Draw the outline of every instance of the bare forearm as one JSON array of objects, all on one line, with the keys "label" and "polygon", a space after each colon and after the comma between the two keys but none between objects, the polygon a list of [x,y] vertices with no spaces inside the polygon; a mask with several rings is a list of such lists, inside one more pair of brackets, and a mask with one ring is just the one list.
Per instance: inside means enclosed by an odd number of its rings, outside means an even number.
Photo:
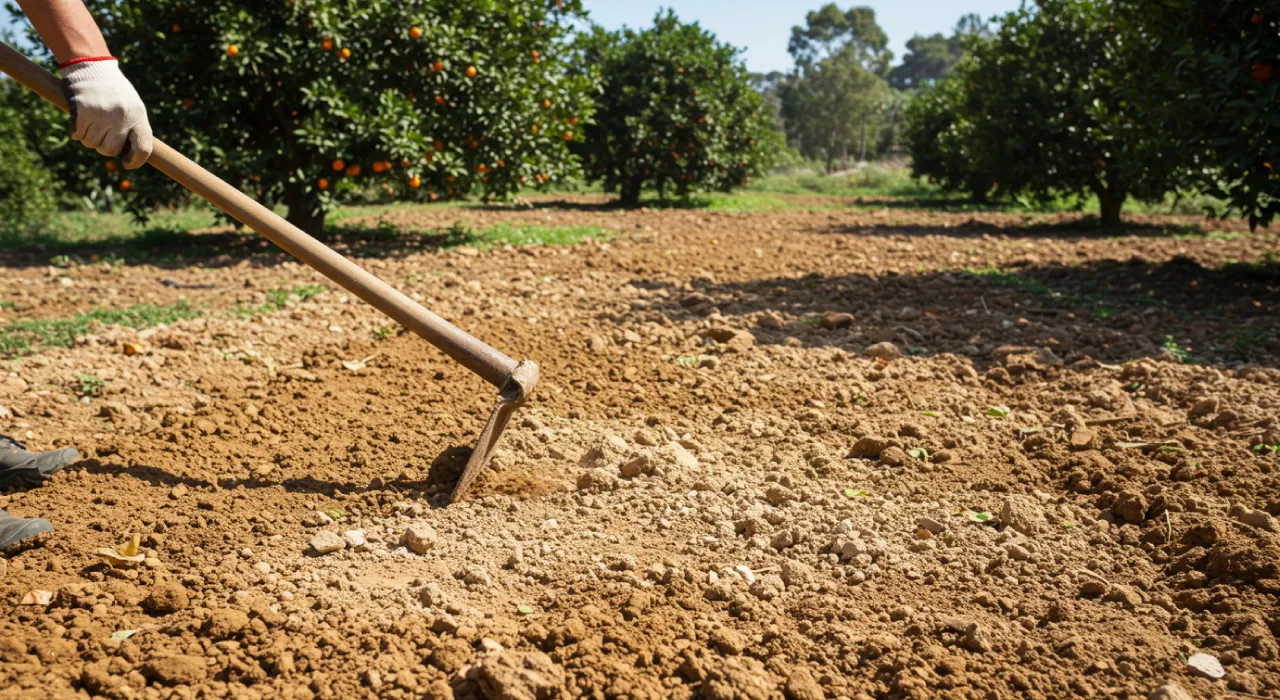
[{"label": "bare forearm", "polygon": [[110,54],[102,35],[91,15],[81,0],[16,0],[57,60],[61,63],[77,58],[106,56]]}]

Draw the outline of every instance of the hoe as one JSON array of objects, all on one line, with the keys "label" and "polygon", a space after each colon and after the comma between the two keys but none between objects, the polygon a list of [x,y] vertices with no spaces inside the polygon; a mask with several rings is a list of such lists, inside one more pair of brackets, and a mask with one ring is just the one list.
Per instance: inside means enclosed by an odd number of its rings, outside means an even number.
[{"label": "hoe", "polygon": [[[497,404],[483,430],[451,498],[460,499],[482,471],[512,415],[532,393],[538,380],[538,366],[530,360],[516,361],[461,330],[285,220],[157,139],[149,164],[244,225],[258,233],[413,332],[500,390]],[[70,112],[59,79],[4,43],[0,43],[0,69],[63,111]]]}]

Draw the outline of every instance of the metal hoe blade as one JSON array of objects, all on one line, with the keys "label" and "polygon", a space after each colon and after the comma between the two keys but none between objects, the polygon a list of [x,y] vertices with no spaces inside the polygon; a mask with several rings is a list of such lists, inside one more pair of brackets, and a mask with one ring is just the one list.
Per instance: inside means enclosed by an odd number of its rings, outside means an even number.
[{"label": "metal hoe blade", "polygon": [[520,363],[501,393],[493,411],[479,437],[477,444],[468,460],[465,470],[456,485],[450,499],[455,502],[464,496],[467,491],[488,464],[491,455],[511,417],[524,403],[538,381],[538,368],[535,363],[526,360]]}]

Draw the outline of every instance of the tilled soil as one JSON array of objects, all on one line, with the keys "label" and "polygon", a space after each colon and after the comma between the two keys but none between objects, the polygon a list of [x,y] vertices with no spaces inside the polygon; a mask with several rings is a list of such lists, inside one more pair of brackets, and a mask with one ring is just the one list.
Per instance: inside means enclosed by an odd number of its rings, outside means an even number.
[{"label": "tilled soil", "polygon": [[[0,366],[0,430],[40,448],[74,444],[86,457],[42,488],[0,497],[11,514],[52,519],[57,532],[0,560],[0,697],[99,695],[114,697],[870,698],[1143,697],[1171,683],[1159,697],[1280,697],[1280,453],[1280,299],[1279,238],[1233,223],[1149,216],[1110,238],[1067,216],[980,215],[844,208],[733,214],[675,210],[622,212],[582,198],[525,209],[403,209],[368,220],[404,230],[402,238],[334,241],[382,277],[502,350],[542,365],[540,391],[514,421],[491,468],[462,503],[448,504],[450,490],[494,399],[493,389],[335,287],[275,312],[234,313],[263,304],[269,291],[325,281],[248,238],[214,232],[225,253],[197,261],[49,267],[38,251],[5,255],[0,324],[141,303],[193,303],[207,316],[141,332],[114,327]],[[606,225],[618,237],[567,247],[439,250],[436,230],[454,224]],[[115,569],[93,551],[116,546],[140,533],[144,564]],[[1215,680],[1187,665],[1214,656],[1225,674]],[[105,380],[100,396],[85,398],[80,372]],[[20,604],[36,590],[53,593],[49,604]]]}]

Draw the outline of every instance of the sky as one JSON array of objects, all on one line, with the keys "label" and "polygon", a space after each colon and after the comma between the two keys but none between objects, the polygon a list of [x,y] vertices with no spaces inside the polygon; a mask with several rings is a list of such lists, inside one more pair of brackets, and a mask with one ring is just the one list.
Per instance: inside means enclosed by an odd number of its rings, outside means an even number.
[{"label": "sky", "polygon": [[[786,49],[791,27],[803,23],[806,13],[821,6],[826,0],[674,0],[584,0],[593,20],[609,29],[616,29],[626,25],[637,28],[648,26],[659,8],[670,7],[685,21],[697,21],[724,41],[745,49],[744,57],[749,69],[756,72],[787,71],[793,66]],[[962,14],[973,12],[986,17],[1017,9],[1023,0],[867,0],[850,0],[838,3],[844,10],[854,5],[868,5],[875,9],[878,21],[890,38],[896,62],[905,54],[905,42],[915,34],[949,33]],[[7,14],[0,12],[0,26],[9,25]]]},{"label": "sky", "polygon": [[[803,24],[806,13],[821,7],[826,0],[637,0],[583,0],[593,20],[606,28],[615,29],[625,25],[637,28],[649,26],[658,8],[671,7],[683,21],[697,21],[724,41],[746,49],[744,56],[749,69],[754,72],[787,71],[794,65],[786,50],[792,26]],[[842,0],[836,3],[844,10],[856,5],[875,8],[878,23],[889,36],[896,63],[905,52],[905,42],[916,34],[950,33],[959,18],[964,14],[977,13],[985,18],[1017,9],[1023,0]]]}]

